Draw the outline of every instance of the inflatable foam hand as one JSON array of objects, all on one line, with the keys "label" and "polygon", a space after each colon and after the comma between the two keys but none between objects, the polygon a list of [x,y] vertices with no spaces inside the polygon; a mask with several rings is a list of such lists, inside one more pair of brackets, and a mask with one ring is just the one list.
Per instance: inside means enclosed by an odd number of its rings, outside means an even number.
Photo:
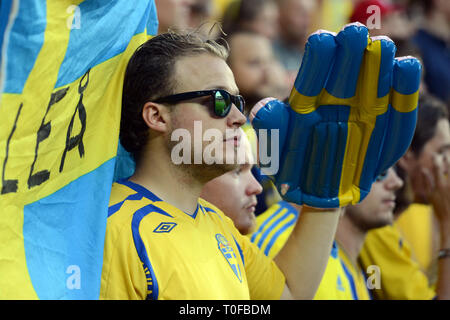
[{"label": "inflatable foam hand", "polygon": [[[263,100],[251,110],[251,121],[261,140],[268,140],[260,135],[277,132],[279,143],[276,149],[271,143],[272,158],[279,155],[279,171],[271,173],[277,188],[285,200],[320,208],[333,208],[357,203],[364,199],[378,175],[389,168],[405,153],[411,142],[415,128],[417,116],[418,91],[420,80],[421,66],[418,60],[412,57],[395,58],[395,44],[387,37],[368,37],[368,30],[363,24],[349,24],[337,34],[325,31],[318,31],[310,36],[306,45],[304,57],[287,105],[276,100]],[[260,161],[265,151],[260,142]]]}]

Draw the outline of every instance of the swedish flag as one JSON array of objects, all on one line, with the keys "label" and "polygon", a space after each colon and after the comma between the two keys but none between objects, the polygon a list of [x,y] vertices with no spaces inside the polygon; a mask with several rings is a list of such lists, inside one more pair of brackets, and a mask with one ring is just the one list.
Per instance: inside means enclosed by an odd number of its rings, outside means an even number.
[{"label": "swedish flag", "polygon": [[136,48],[157,32],[156,8],[153,1],[105,0],[47,0],[2,0],[0,7],[0,63],[0,168],[1,172],[0,195],[0,299],[97,299],[99,295],[103,253],[103,245],[110,189],[112,184],[117,153],[123,76],[129,58]]}]

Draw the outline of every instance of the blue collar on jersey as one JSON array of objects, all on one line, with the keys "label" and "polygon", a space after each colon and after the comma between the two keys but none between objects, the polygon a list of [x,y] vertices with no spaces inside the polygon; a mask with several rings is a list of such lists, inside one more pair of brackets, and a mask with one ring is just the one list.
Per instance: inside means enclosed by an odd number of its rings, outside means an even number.
[{"label": "blue collar on jersey", "polygon": [[153,193],[151,191],[140,185],[130,181],[131,180],[124,179],[120,179],[122,180],[117,181],[117,183],[128,186],[130,188],[141,194],[149,199],[154,202],[157,201],[163,201]]},{"label": "blue collar on jersey", "polygon": [[[160,201],[164,201],[161,199],[149,190],[142,186],[131,181],[127,179],[122,179],[117,181],[117,183],[127,186],[142,195],[149,199],[153,202]],[[181,212],[183,212],[192,218],[195,219],[199,210],[200,205],[197,202],[197,206],[195,212],[192,214],[187,213],[183,211]]]}]

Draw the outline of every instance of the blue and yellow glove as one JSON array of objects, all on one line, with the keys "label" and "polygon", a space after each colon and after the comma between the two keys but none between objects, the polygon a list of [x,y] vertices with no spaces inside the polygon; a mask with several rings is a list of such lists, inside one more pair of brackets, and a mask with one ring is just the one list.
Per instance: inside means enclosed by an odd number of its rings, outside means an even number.
[{"label": "blue and yellow glove", "polygon": [[[267,133],[270,150],[279,157],[279,170],[272,175],[277,188],[286,201],[322,208],[332,208],[358,203],[365,198],[377,176],[391,166],[405,153],[411,142],[415,128],[417,116],[418,91],[420,82],[421,66],[418,60],[412,57],[395,58],[396,45],[387,37],[369,37],[367,27],[358,23],[348,25],[336,35],[327,31],[318,31],[310,36],[306,45],[304,57],[287,105],[277,100],[264,100],[252,109],[250,118],[261,140],[261,131]],[[273,133],[270,129],[278,129],[279,141],[278,149],[269,143]]]}]

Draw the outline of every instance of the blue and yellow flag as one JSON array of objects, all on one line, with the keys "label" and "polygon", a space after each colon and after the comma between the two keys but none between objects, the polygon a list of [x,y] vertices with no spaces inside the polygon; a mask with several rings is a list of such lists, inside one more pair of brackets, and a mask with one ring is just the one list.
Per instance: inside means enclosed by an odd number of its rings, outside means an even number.
[{"label": "blue and yellow flag", "polygon": [[118,144],[123,75],[129,58],[136,48],[156,33],[158,25],[154,1],[104,0],[27,0],[2,0],[0,4],[0,122],[0,299],[95,299],[99,297],[105,231],[109,197],[114,174]]}]

